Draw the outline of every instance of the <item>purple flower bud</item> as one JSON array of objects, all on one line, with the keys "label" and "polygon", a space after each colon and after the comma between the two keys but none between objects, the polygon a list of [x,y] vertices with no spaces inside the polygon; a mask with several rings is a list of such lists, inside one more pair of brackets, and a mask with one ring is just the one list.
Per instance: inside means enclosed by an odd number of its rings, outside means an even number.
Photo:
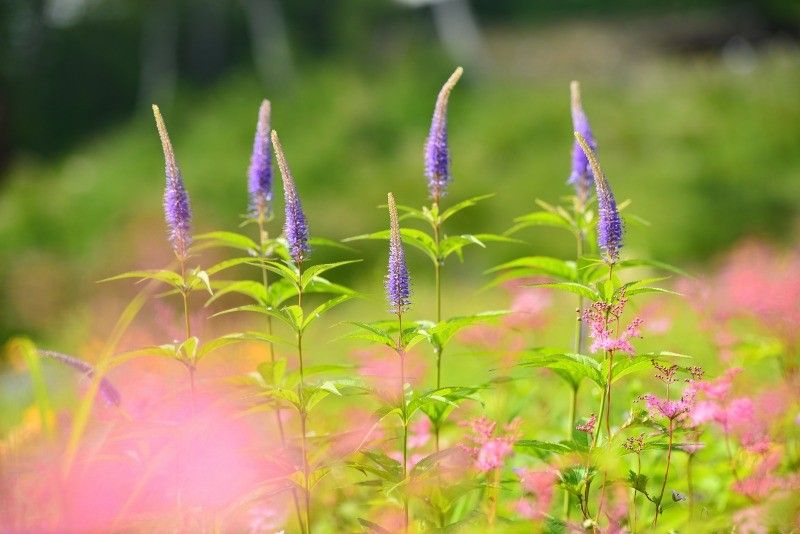
[{"label": "purple flower bud", "polygon": [[450,94],[463,73],[463,69],[458,67],[443,86],[438,95],[429,133],[426,141],[425,152],[425,175],[428,180],[428,185],[431,198],[436,202],[445,194],[447,186],[451,180],[450,169],[450,160],[448,144],[447,123],[447,107]]},{"label": "purple flower bud", "polygon": [[623,239],[623,227],[615,199],[609,183],[602,171],[596,156],[582,135],[576,131],[574,135],[589,161],[595,180],[598,208],[598,246],[604,252],[606,261],[611,264],[617,262]]},{"label": "purple flower bud", "polygon": [[[40,355],[54,360],[64,364],[82,373],[88,378],[92,378],[95,373],[94,367],[88,363],[80,359],[58,352],[46,350],[38,350]],[[112,404],[119,407],[121,403],[121,396],[118,390],[105,378],[101,378],[99,385],[99,393],[108,404]]]},{"label": "purple flower bud", "polygon": [[[572,168],[568,183],[574,187],[581,203],[587,202],[590,195],[594,178],[589,161],[577,140],[573,142],[572,155]],[[573,81],[570,86],[571,92],[571,106],[573,130],[581,134],[590,148],[596,152],[597,146],[588,121],[581,104],[580,87],[578,81]]]},{"label": "purple flower bud", "polygon": [[272,142],[282,177],[285,202],[285,214],[284,233],[288,246],[289,252],[294,261],[298,265],[302,262],[310,251],[308,243],[308,228],[299,197],[281,145],[276,131],[273,130],[271,136]]},{"label": "purple flower bud", "polygon": [[164,198],[164,207],[165,217],[169,230],[169,239],[176,256],[182,261],[186,259],[192,239],[191,232],[191,210],[188,196],[185,189],[181,173],[177,164],[169,136],[158,106],[153,105],[153,110],[165,158],[165,164],[166,184]]},{"label": "purple flower bud", "polygon": [[399,315],[410,306],[410,276],[408,271],[401,239],[398,217],[394,196],[389,192],[388,197],[388,205],[390,217],[390,236],[388,270],[385,282],[386,295],[392,313]]},{"label": "purple flower bud", "polygon": [[270,145],[270,122],[271,106],[269,101],[264,99],[260,107],[248,174],[248,187],[251,215],[256,218],[266,217],[271,213],[272,191],[272,167]]}]

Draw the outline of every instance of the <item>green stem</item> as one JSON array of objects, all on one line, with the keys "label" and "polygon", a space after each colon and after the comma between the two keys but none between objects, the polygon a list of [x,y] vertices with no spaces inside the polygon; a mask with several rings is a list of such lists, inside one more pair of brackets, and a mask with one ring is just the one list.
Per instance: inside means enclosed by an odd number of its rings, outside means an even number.
[{"label": "green stem", "polygon": [[489,487],[487,519],[490,533],[495,531],[495,525],[499,487],[499,480],[500,472],[499,467],[493,470]]},{"label": "green stem", "polygon": [[[442,319],[442,300],[441,296],[442,290],[441,276],[442,260],[440,256],[441,226],[441,220],[439,216],[439,201],[438,196],[434,200],[432,211],[436,214],[436,218],[433,227],[434,238],[436,254],[436,261],[434,265],[436,304],[436,323],[439,324]],[[437,350],[436,357],[436,389],[440,389],[442,385],[441,377],[442,373],[442,360],[443,346]],[[435,448],[437,454],[440,450],[440,425],[436,424],[434,428]]]},{"label": "green stem", "polygon": [[[183,280],[183,286],[181,289],[183,308],[185,335],[185,340],[188,341],[191,337],[191,330],[188,299],[188,286],[186,282],[185,267],[185,259],[180,259],[181,276]],[[189,374],[190,389],[192,396],[194,396],[195,388],[195,365],[193,361],[187,359],[186,364]]]},{"label": "green stem", "polygon": [[[632,510],[633,520],[632,518],[633,532],[635,533],[637,529],[637,510],[638,490],[634,488],[633,503]],[[641,475],[641,454],[639,451],[637,454],[637,485]]]},{"label": "green stem", "polygon": [[668,432],[669,434],[668,443],[666,465],[664,477],[660,491],[659,496],[655,502],[656,508],[652,525],[657,527],[657,523],[660,512],[661,504],[667,483],[670,468],[673,438],[673,432],[674,422],[670,418]]},{"label": "green stem", "polygon": [[[398,329],[399,327],[397,346],[397,352],[400,359],[400,369],[401,373],[400,388],[400,398],[403,428],[402,447],[403,463],[402,467],[403,477],[404,481],[408,474],[408,432],[407,405],[405,391],[405,357],[403,341],[402,314],[398,311]],[[409,512],[408,499],[405,494],[403,498],[404,518],[404,532],[407,533],[409,528]]]},{"label": "green stem", "polygon": [[[266,248],[268,235],[264,227],[264,222],[263,211],[261,211],[257,220],[258,224],[260,248],[264,260],[268,258]],[[296,488],[292,488],[292,498],[297,521],[301,532],[305,532],[305,526],[303,520]],[[277,404],[274,411],[276,423],[279,433],[281,447],[285,449],[286,443],[285,432],[281,417],[280,406]],[[265,299],[269,294],[269,282],[268,271],[262,262],[261,270],[262,272],[262,281],[265,292]],[[270,363],[274,368],[275,362],[274,343],[270,340],[268,344],[268,350]],[[271,340],[273,333],[272,317],[267,315],[267,333]]]},{"label": "green stem", "polygon": [[[306,427],[307,419],[307,415],[305,403],[305,390],[304,367],[302,344],[303,335],[302,330],[298,330],[297,335],[297,346],[299,366],[300,381],[299,386],[299,398],[301,409],[300,417],[301,429],[301,439],[302,455],[304,478],[304,498],[306,521],[306,531],[311,534],[311,513],[310,509],[311,493],[309,485],[310,475],[310,468],[308,458],[307,431]],[[302,310],[302,300],[303,292],[300,283],[302,272],[302,265],[298,265],[298,307]]]},{"label": "green stem", "polygon": [[688,455],[687,462],[687,482],[689,515],[690,521],[693,517],[694,511],[693,480],[693,473],[692,466],[694,457],[694,453]]}]

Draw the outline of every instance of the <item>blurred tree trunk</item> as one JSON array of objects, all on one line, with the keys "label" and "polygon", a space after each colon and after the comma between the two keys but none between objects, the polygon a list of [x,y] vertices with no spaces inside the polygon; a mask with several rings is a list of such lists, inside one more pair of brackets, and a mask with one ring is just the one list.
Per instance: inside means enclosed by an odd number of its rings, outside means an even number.
[{"label": "blurred tree trunk", "polygon": [[278,0],[242,0],[247,17],[250,31],[253,59],[263,84],[290,82],[294,77],[295,73],[285,20]]},{"label": "blurred tree trunk", "polygon": [[168,0],[164,0],[157,2],[151,3],[143,18],[141,45],[140,76],[138,93],[140,105],[148,105],[158,102],[167,106],[174,97],[177,75],[178,13],[176,2]]},{"label": "blurred tree trunk", "polygon": [[431,7],[434,21],[438,33],[444,47],[457,63],[465,66],[472,75],[479,75],[485,72],[489,64],[481,32],[476,18],[468,0],[440,0],[432,2]]}]

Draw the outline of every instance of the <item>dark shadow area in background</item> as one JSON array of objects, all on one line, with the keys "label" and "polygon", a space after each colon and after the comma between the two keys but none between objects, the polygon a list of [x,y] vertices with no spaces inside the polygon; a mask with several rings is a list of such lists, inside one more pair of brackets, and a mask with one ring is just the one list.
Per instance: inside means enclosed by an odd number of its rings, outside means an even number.
[{"label": "dark shadow area in background", "polygon": [[[703,1],[569,0],[472,0],[339,0],[330,3],[313,0],[169,0],[93,2],[84,0],[29,0],[2,3],[0,14],[0,173],[16,155],[28,152],[45,157],[57,156],[100,130],[130,115],[137,106],[157,98],[167,101],[178,84],[197,89],[214,83],[237,65],[252,64],[270,87],[291,81],[296,64],[328,56],[374,65],[380,47],[405,40],[445,40],[444,49],[456,56],[471,53],[457,50],[464,40],[465,28],[445,23],[467,11],[480,27],[509,25],[537,27],[569,19],[656,16],[649,44],[677,54],[719,50],[735,35],[753,44],[779,34],[797,35],[800,24],[800,9],[794,0]],[[705,14],[685,20],[686,9]]]}]

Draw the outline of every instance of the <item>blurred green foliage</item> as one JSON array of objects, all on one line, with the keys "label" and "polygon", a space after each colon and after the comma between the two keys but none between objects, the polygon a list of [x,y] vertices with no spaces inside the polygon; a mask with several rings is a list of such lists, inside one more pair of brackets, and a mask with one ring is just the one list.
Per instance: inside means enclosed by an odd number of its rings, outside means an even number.
[{"label": "blurred green foliage", "polygon": [[[574,73],[582,81],[585,107],[598,138],[600,159],[619,199],[632,198],[631,211],[651,221],[651,228],[629,227],[628,250],[677,264],[706,259],[746,235],[782,236],[788,240],[795,224],[800,197],[800,102],[796,98],[800,75],[796,55],[776,52],[761,54],[752,72],[740,75],[714,59],[652,61],[623,71]],[[240,71],[207,92],[182,90],[173,108],[163,109],[193,203],[197,231],[235,228],[246,205],[245,176],[259,101],[266,96],[273,101],[273,125],[280,133],[315,235],[338,238],[385,228],[385,212],[377,209],[390,189],[402,204],[419,205],[426,201],[421,155],[436,92],[453,65],[415,49],[406,60],[385,68],[326,61],[307,67],[294,85],[265,91],[249,71]],[[53,161],[25,160],[16,165],[0,198],[0,267],[4,281],[1,332],[28,331],[37,325],[19,314],[19,283],[44,269],[57,287],[40,286],[39,297],[58,295],[46,306],[53,313],[66,313],[73,298],[82,301],[95,291],[90,281],[136,267],[155,267],[169,259],[161,218],[163,162],[149,107],[142,106],[131,123],[105,132],[69,155]],[[553,201],[566,192],[571,136],[568,77],[543,71],[532,79],[502,75],[482,80],[467,77],[451,98],[450,127],[454,182],[446,203],[493,191],[498,195],[474,208],[468,218],[454,218],[448,232],[503,232],[516,216],[531,210],[536,197]],[[543,230],[526,234],[532,250],[555,255],[572,254],[572,244],[556,232]],[[472,250],[468,276],[519,254],[514,246],[497,244],[488,251]],[[383,265],[385,252],[380,244],[364,245],[365,270]],[[272,232],[279,231],[282,205],[280,190]]]}]

